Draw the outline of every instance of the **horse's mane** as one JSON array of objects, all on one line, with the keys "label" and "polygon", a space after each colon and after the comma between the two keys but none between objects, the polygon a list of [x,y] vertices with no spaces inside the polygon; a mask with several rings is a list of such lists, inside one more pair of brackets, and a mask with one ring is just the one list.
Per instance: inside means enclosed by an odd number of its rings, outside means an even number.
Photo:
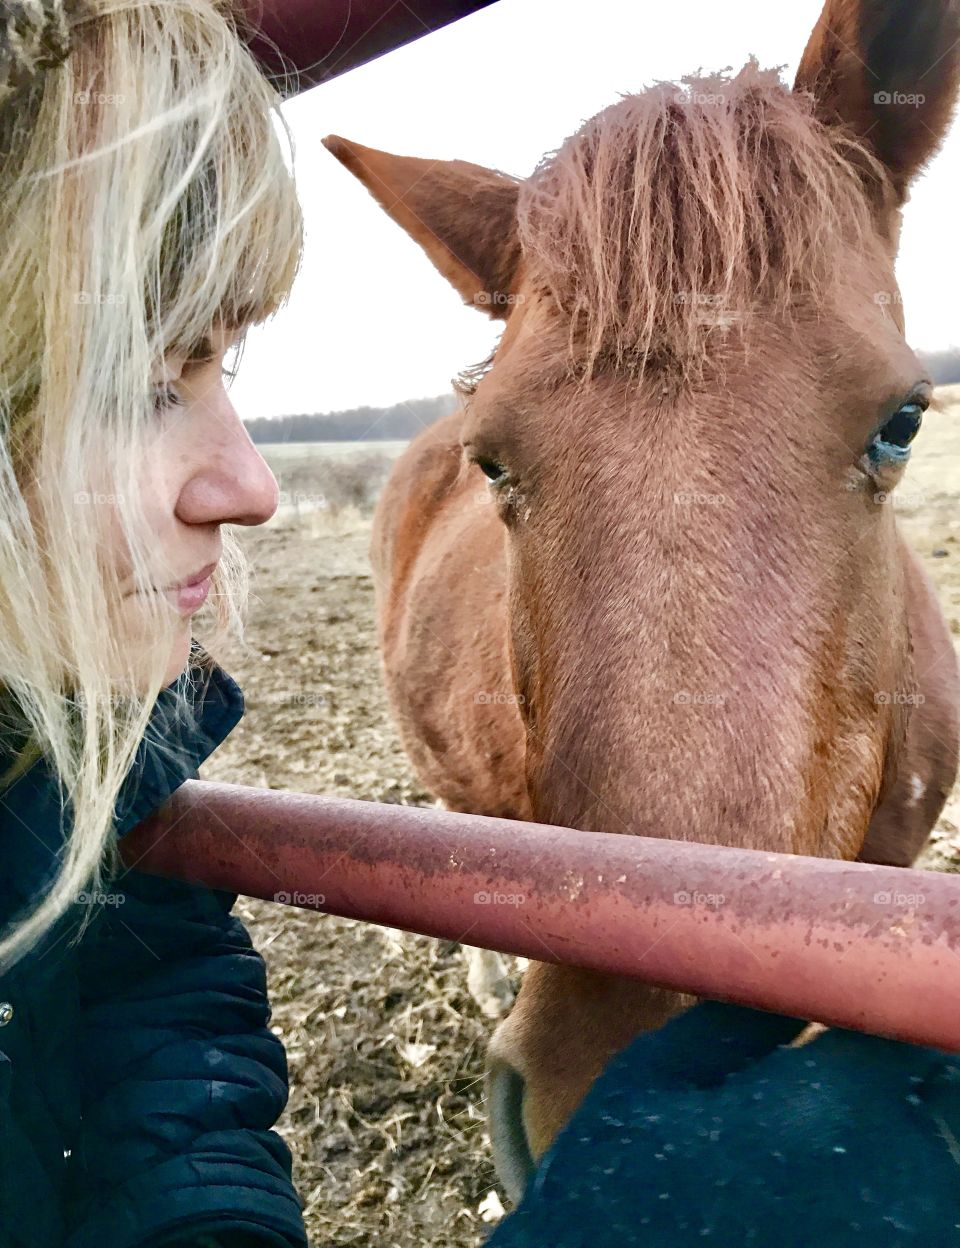
[{"label": "horse's mane", "polygon": [[845,249],[870,247],[878,229],[865,180],[882,183],[883,168],[850,134],[816,119],[812,97],[787,89],[776,71],[761,71],[753,59],[736,76],[687,77],[682,85],[659,83],[641,93],[625,96],[589,121],[542,162],[520,189],[518,220],[524,255],[534,280],[549,291],[571,319],[571,338],[589,373],[600,359],[641,367],[651,355],[688,371],[704,360],[713,331],[725,332],[752,312],[787,314],[799,301],[818,300],[844,264]]}]

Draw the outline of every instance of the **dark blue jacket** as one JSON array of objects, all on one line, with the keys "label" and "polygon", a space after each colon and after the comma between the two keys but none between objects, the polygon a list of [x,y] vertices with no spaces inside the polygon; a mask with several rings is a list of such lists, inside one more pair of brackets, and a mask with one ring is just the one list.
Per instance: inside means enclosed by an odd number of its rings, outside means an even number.
[{"label": "dark blue jacket", "polygon": [[[805,1045],[788,1047],[806,1025],[802,1020],[706,1001],[656,1031],[642,1035],[608,1064],[531,1178],[520,1205],[494,1232],[486,1248],[815,1248],[956,1248],[960,1243],[960,1056],[836,1028]],[[944,981],[957,974],[952,956],[944,955]]]},{"label": "dark blue jacket", "polygon": [[[94,904],[95,917],[78,943],[72,942],[83,905],[76,905],[42,942],[0,979],[0,1248],[153,1248],[203,1232],[224,1236],[225,1244],[245,1231],[270,1248],[302,1248],[307,1244],[286,1145],[272,1129],[289,1092],[284,1046],[270,1029],[264,965],[241,922],[230,914],[235,895],[151,877],[132,868],[106,883]],[[117,831],[123,835],[166,799],[222,741],[243,715],[243,696],[233,680],[195,648],[190,670],[196,711],[186,722],[175,715],[171,688],[163,691],[117,806]],[[70,815],[61,817],[58,785],[41,759],[0,795],[0,924],[5,929],[52,878]]]}]

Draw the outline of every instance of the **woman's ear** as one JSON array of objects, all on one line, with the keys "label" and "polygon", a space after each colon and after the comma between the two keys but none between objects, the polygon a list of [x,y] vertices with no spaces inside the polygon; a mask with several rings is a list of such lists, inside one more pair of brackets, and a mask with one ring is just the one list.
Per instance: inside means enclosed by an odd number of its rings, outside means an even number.
[{"label": "woman's ear", "polygon": [[521,252],[515,223],[519,180],[497,171],[462,161],[431,160],[393,155],[330,134],[323,141],[325,147],[358,178],[389,215],[418,243],[441,274],[452,284],[465,302],[497,319],[506,319],[514,300],[509,299]]},{"label": "woman's ear", "polygon": [[823,120],[843,123],[884,163],[901,204],[905,198],[909,183],[938,149],[948,129],[960,80],[960,11],[956,0],[827,0],[799,65],[794,90],[812,92]]}]

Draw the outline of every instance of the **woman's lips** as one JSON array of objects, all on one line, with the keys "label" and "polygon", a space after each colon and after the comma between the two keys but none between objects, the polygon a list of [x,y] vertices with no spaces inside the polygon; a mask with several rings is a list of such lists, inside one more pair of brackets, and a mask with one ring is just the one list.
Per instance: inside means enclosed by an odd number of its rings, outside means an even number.
[{"label": "woman's lips", "polygon": [[187,580],[164,590],[164,595],[181,613],[190,614],[203,605],[210,591],[212,575],[216,567],[216,562],[202,569]]},{"label": "woman's lips", "polygon": [[211,581],[209,577],[195,584],[164,590],[165,595],[181,613],[189,614],[196,610],[203,604],[207,597],[211,586]]}]

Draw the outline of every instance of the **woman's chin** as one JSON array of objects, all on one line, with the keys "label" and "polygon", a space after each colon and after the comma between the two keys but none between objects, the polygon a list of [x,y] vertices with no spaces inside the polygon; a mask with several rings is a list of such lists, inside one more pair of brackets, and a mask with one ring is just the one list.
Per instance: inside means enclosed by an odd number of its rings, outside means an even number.
[{"label": "woman's chin", "polygon": [[184,670],[189,663],[192,637],[192,629],[188,618],[179,630],[170,652],[170,656],[164,679],[165,686],[173,682]]},{"label": "woman's chin", "polygon": [[138,595],[130,595],[127,599],[128,608],[119,625],[122,640],[118,645],[123,657],[117,660],[118,680],[144,693],[158,679],[157,656],[162,653],[167,656],[159,677],[162,687],[169,685],[183,672],[189,663],[193,632],[193,614],[175,612],[153,600],[149,601]]}]

